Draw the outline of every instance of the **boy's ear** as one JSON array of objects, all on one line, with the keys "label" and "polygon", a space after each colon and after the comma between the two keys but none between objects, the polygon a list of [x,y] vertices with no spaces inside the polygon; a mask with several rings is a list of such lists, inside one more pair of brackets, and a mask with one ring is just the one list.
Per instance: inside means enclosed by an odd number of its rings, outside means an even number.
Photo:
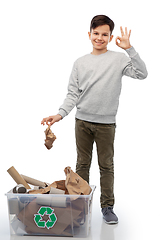
[{"label": "boy's ear", "polygon": [[92,33],[88,32],[89,38],[91,41],[91,34]]},{"label": "boy's ear", "polygon": [[111,42],[114,36],[112,35],[111,34],[109,42]]}]

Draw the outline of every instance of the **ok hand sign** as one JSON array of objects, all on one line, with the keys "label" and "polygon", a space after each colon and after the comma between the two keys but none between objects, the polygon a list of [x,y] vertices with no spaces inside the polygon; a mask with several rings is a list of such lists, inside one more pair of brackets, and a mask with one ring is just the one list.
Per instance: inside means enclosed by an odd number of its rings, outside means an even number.
[{"label": "ok hand sign", "polygon": [[125,27],[125,34],[124,32],[122,28],[123,27],[120,27],[121,33],[121,37],[117,36],[119,37],[116,37],[115,41],[117,46],[123,49],[127,49],[131,47],[132,47],[129,40],[131,33],[131,29],[128,34],[127,27]]}]

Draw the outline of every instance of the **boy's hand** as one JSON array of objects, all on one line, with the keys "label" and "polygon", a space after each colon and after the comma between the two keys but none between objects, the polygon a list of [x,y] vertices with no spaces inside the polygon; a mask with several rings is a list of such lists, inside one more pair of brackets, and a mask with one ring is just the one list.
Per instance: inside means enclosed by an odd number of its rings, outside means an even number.
[{"label": "boy's hand", "polygon": [[[45,125],[45,123],[49,126],[53,125],[54,123],[60,121],[62,118],[62,116],[58,114],[56,115],[50,116],[46,118],[43,118],[42,122],[41,120],[41,124]],[[51,123],[48,123],[49,122]]]},{"label": "boy's hand", "polygon": [[129,40],[131,33],[131,29],[128,34],[127,27],[125,27],[125,34],[124,32],[122,28],[123,27],[120,27],[121,33],[121,37],[118,36],[115,40],[116,41],[116,45],[121,48],[123,49],[127,49],[132,47]]}]

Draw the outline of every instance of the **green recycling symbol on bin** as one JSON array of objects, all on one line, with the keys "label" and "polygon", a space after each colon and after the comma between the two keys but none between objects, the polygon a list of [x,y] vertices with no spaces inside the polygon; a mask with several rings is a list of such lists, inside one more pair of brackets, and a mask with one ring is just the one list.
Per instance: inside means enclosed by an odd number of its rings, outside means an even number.
[{"label": "green recycling symbol on bin", "polygon": [[[40,207],[39,211],[37,213],[39,214],[34,214],[34,220],[36,224],[39,228],[44,228],[46,227],[48,229],[53,227],[57,220],[57,218],[54,212],[54,211],[55,210],[50,207],[42,207],[44,206]],[[49,219],[46,221],[45,221],[41,218],[45,215],[49,215],[48,216]]]}]

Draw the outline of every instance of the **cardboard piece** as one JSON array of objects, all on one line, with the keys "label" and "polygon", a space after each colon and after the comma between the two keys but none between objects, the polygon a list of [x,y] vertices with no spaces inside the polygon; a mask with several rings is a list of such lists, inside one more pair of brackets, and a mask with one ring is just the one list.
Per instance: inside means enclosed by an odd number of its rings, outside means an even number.
[{"label": "cardboard piece", "polygon": [[74,173],[71,169],[71,167],[67,167],[64,169],[65,175],[66,173],[66,178],[65,185],[67,189],[69,194],[78,195],[89,195],[91,191],[91,188],[87,182],[88,181],[86,181],[80,177],[77,173]]},{"label": "cardboard piece", "polygon": [[63,190],[51,187],[50,190],[50,194],[65,194],[65,191]]},{"label": "cardboard piece", "polygon": [[35,190],[29,190],[29,194],[43,194],[50,193],[51,188],[55,188],[56,190],[56,184],[54,181],[53,183],[46,187],[41,189]]},{"label": "cardboard piece", "polygon": [[48,128],[44,131],[46,136],[45,143],[44,145],[46,146],[48,150],[52,148],[53,145],[52,145],[56,138],[56,137],[52,131],[51,130],[49,125]]},{"label": "cardboard piece", "polygon": [[26,182],[30,184],[35,186],[44,187],[48,186],[48,184],[46,183],[35,179],[21,174],[21,175]]},{"label": "cardboard piece", "polygon": [[12,167],[7,170],[7,171],[15,181],[17,184],[23,184],[26,189],[31,189],[31,188],[23,178],[17,171],[13,166]]},{"label": "cardboard piece", "polygon": [[41,189],[31,190],[30,189],[28,193],[31,194],[46,194],[48,193],[53,194],[53,190],[54,192],[54,194],[68,194],[68,192],[65,186],[65,180],[59,180],[61,181],[56,181],[51,184],[45,188]]},{"label": "cardboard piece", "polygon": [[47,196],[43,194],[41,195],[39,195],[36,199],[37,204],[40,204],[44,206],[50,206],[54,208],[56,207],[65,208],[67,203],[66,202],[67,198],[64,196],[63,198],[61,195],[59,198],[57,194],[56,198],[55,196],[53,197],[47,197],[49,196],[45,197]]},{"label": "cardboard piece", "polygon": [[67,189],[65,185],[65,180],[61,180],[59,181],[55,181],[54,183],[56,188],[59,189],[66,191],[65,192],[65,194],[69,194]]}]

